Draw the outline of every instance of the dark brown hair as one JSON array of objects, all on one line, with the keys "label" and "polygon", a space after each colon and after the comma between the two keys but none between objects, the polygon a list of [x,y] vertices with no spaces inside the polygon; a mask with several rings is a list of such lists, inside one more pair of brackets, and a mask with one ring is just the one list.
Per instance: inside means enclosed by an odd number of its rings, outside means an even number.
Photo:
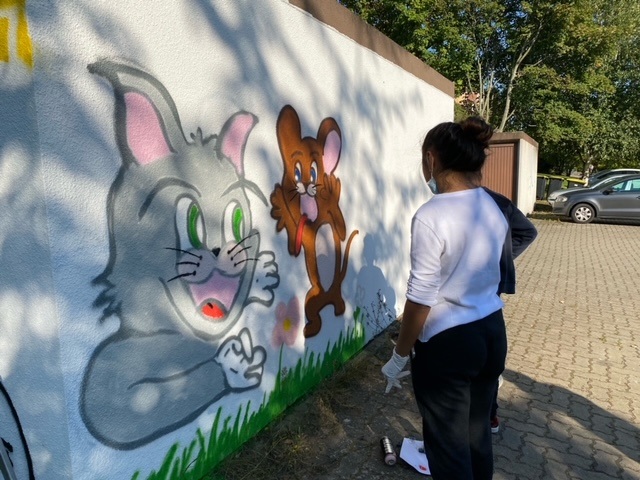
[{"label": "dark brown hair", "polygon": [[422,148],[423,158],[426,158],[426,152],[433,149],[436,153],[442,169],[460,172],[479,173],[483,166],[486,158],[486,150],[489,145],[489,141],[493,134],[493,128],[480,117],[470,117],[458,123],[450,122],[445,122],[437,125],[427,133]]}]

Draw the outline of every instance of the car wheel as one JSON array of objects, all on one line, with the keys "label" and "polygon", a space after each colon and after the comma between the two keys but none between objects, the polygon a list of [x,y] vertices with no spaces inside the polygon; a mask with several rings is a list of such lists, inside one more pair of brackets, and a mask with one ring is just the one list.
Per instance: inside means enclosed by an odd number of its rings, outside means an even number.
[{"label": "car wheel", "polygon": [[584,203],[576,205],[571,212],[571,217],[574,222],[579,223],[590,223],[595,217],[595,211],[593,207]]}]

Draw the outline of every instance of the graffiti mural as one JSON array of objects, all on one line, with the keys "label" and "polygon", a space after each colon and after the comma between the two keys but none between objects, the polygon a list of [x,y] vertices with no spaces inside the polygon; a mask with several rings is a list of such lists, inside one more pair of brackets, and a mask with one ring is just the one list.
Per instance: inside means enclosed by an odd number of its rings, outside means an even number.
[{"label": "graffiti mural", "polygon": [[210,405],[230,393],[256,388],[261,382],[267,350],[253,344],[252,334],[246,327],[234,335],[228,334],[248,304],[255,302],[270,307],[280,279],[273,252],[260,250],[260,233],[253,228],[249,193],[268,203],[259,188],[245,177],[244,152],[249,134],[258,120],[251,112],[237,112],[228,119],[219,134],[205,136],[200,128],[186,140],[174,101],[163,85],[149,73],[119,62],[103,60],[89,66],[89,71],[107,79],[115,95],[115,130],[122,163],[108,196],[107,207],[110,253],[108,266],[94,282],[103,288],[94,305],[103,308],[103,320],[113,316],[120,320],[119,330],[96,347],[85,370],[81,391],[80,410],[84,423],[93,436],[105,444],[118,449],[134,449],[194,420]]},{"label": "graffiti mural", "polygon": [[284,170],[281,183],[275,185],[271,195],[272,217],[277,221],[276,231],[285,230],[288,238],[288,251],[293,256],[298,256],[303,248],[306,268],[311,286],[306,295],[305,306],[306,324],[304,328],[304,337],[312,337],[318,334],[322,326],[320,311],[328,305],[332,305],[336,316],[344,314],[345,303],[340,289],[346,273],[351,242],[358,231],[353,231],[348,238],[343,259],[342,254],[342,243],[346,237],[345,221],[339,205],[341,182],[334,174],[340,158],[342,143],[341,131],[334,118],[326,118],[321,122],[316,137],[302,137],[299,118],[294,108],[288,105],[281,109],[277,122],[276,131]]},{"label": "graffiti mural", "polygon": [[25,479],[33,480],[34,476],[32,462],[29,450],[27,444],[16,410],[4,385],[0,381],[0,477],[8,479]]}]

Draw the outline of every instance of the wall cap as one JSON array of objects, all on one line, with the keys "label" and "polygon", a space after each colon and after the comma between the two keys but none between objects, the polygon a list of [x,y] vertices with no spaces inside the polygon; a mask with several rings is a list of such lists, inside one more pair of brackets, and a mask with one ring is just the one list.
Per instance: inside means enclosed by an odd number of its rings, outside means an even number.
[{"label": "wall cap", "polygon": [[517,140],[523,140],[531,144],[537,148],[539,143],[524,132],[520,131],[515,132],[495,132],[491,138],[489,143],[491,144],[512,143],[516,143]]},{"label": "wall cap", "polygon": [[414,55],[409,52],[376,29],[369,25],[348,9],[340,4],[335,0],[289,0],[290,4],[303,10],[321,22],[326,24],[346,36],[417,77],[453,98],[455,97],[455,88],[453,82],[448,79]]}]

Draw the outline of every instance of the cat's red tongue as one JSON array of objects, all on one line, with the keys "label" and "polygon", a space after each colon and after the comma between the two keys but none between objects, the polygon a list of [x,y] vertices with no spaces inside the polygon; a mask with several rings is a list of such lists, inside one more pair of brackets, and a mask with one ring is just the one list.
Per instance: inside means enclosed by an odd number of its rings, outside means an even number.
[{"label": "cat's red tongue", "polygon": [[302,214],[298,224],[297,229],[295,243],[295,255],[298,256],[301,250],[303,234],[304,228],[308,218],[306,214]]},{"label": "cat's red tongue", "polygon": [[207,302],[202,308],[202,313],[206,316],[214,320],[218,320],[224,318],[226,315],[226,313],[222,307],[216,303],[211,302]]}]

